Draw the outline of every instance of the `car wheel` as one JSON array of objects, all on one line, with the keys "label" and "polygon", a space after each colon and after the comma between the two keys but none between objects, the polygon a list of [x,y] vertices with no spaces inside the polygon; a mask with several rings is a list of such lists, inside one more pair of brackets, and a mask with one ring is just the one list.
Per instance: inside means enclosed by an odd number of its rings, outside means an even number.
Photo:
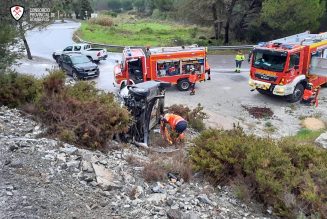
[{"label": "car wheel", "polygon": [[178,81],[177,86],[178,90],[183,91],[185,91],[189,90],[190,86],[190,83],[188,79],[183,79]]},{"label": "car wheel", "polygon": [[293,94],[289,95],[287,98],[288,101],[292,103],[298,102],[303,96],[304,90],[304,86],[301,84],[297,84],[293,92]]},{"label": "car wheel", "polygon": [[93,60],[91,56],[87,56],[88,59],[92,62],[93,62]]},{"label": "car wheel", "polygon": [[60,56],[55,56],[55,60],[58,64],[59,62]]},{"label": "car wheel", "polygon": [[73,79],[77,81],[79,79],[77,74],[75,70],[73,70],[72,75]]}]

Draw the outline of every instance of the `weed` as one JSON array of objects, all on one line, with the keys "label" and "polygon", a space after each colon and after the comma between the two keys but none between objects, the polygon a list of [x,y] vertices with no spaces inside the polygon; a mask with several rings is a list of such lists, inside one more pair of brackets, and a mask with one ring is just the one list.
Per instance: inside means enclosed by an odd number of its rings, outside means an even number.
[{"label": "weed", "polygon": [[172,173],[177,176],[183,178],[184,181],[188,182],[192,177],[192,166],[190,162],[186,156],[181,151],[174,154],[170,155],[169,156],[165,154],[161,155],[157,155],[157,154],[151,156],[151,161],[144,166],[143,172],[142,174],[145,180],[149,182],[154,181],[158,181],[166,179],[168,173]]},{"label": "weed", "polygon": [[269,121],[268,120],[265,124],[266,127],[269,128],[273,126],[271,122]]}]

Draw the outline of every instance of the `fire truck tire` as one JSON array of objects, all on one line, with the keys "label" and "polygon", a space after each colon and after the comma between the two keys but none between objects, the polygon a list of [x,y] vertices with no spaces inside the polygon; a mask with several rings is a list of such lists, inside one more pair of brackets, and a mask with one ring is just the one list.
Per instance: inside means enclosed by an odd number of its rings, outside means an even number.
[{"label": "fire truck tire", "polygon": [[290,103],[294,103],[300,101],[302,99],[304,91],[304,86],[300,83],[298,84],[297,84],[293,92],[293,94],[292,94],[288,96],[287,95],[287,99]]},{"label": "fire truck tire", "polygon": [[177,86],[178,90],[183,91],[185,91],[189,90],[190,86],[190,83],[188,79],[183,79],[178,81]]}]

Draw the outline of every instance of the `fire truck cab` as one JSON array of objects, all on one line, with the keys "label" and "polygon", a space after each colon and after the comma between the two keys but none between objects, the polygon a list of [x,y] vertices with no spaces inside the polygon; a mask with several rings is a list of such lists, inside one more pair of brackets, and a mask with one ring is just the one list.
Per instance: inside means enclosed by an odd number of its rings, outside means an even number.
[{"label": "fire truck cab", "polygon": [[190,86],[189,77],[191,68],[194,68],[199,81],[205,80],[205,75],[206,71],[210,71],[210,68],[207,62],[207,49],[204,47],[191,46],[187,47],[167,47],[140,49],[125,48],[123,52],[122,62],[114,67],[114,85],[121,88],[127,85],[136,84],[147,81],[156,80],[166,82],[177,85],[177,88],[182,91],[188,90]]},{"label": "fire truck cab", "polygon": [[308,31],[306,32],[283,38],[266,43],[260,43],[253,49],[251,59],[250,79],[249,84],[252,89],[257,91],[262,94],[271,94],[279,96],[286,96],[290,102],[296,102],[302,99],[304,89],[308,89],[308,84],[312,85],[313,89],[327,83],[327,33],[316,34],[312,34]]}]

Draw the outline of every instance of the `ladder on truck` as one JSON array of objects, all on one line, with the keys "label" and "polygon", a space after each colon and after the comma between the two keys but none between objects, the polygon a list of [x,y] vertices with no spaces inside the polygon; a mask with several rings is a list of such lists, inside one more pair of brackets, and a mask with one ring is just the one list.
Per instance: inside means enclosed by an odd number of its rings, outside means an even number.
[{"label": "ladder on truck", "polygon": [[316,43],[323,40],[327,40],[327,32],[322,33],[318,34],[311,34],[310,31],[305,31],[305,32],[297,34],[282,38],[271,41],[269,42],[274,43],[289,44],[293,44],[310,45]]}]

